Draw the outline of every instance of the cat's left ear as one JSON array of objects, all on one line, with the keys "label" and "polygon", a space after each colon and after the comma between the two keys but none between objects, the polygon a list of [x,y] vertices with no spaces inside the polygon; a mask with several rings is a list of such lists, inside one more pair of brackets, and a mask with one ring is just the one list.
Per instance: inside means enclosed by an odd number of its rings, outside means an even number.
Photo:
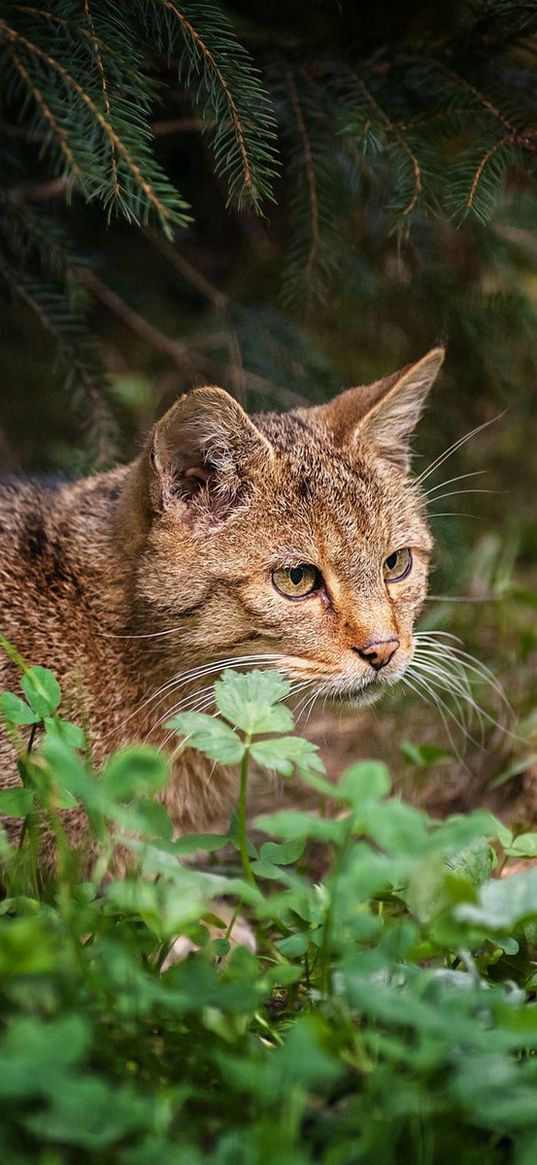
[{"label": "cat's left ear", "polygon": [[385,378],[370,385],[349,389],[327,404],[310,410],[328,427],[339,443],[353,446],[371,444],[377,454],[406,472],[410,466],[409,440],[421,414],[426,397],[443,363],[445,352],[444,347],[437,347],[428,352],[422,359]]},{"label": "cat's left ear", "polygon": [[218,520],[223,520],[239,502],[250,469],[255,465],[259,468],[272,458],[273,450],[268,440],[263,436],[238,403],[224,390],[214,385],[195,389],[180,398],[156,424],[149,442],[149,458],[152,469],[151,496],[155,507],[160,510],[172,510],[187,522],[196,516],[198,502]]}]

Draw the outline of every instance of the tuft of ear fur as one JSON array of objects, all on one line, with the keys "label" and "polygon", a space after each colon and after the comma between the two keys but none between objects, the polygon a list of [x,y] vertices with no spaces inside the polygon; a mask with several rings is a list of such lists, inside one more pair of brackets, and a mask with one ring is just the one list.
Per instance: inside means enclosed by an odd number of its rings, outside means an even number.
[{"label": "tuft of ear fur", "polygon": [[193,512],[193,502],[207,504],[218,521],[227,517],[240,498],[248,466],[272,455],[272,446],[251,421],[238,403],[223,389],[212,385],[196,389],[180,398],[155,425],[150,440],[150,459],[153,467],[152,500],[159,510],[175,509],[187,520]]},{"label": "tuft of ear fur", "polygon": [[339,444],[354,445],[370,443],[379,455],[405,472],[409,469],[409,438],[420,417],[426,397],[444,360],[445,348],[438,347],[428,352],[422,359],[385,378],[370,385],[350,388],[325,405],[315,407],[309,412],[330,430]]}]

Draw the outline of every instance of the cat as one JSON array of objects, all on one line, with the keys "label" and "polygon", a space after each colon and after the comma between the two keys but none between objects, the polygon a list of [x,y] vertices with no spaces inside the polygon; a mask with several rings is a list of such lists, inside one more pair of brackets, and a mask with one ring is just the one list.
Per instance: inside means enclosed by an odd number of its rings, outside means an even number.
[{"label": "cat", "polygon": [[[409,440],[445,352],[436,347],[421,360],[371,385],[348,389],[326,404],[250,417],[221,387],[202,387],[182,396],[154,426],[143,452],[129,465],[50,490],[30,482],[7,482],[0,487],[0,630],[27,661],[52,668],[63,689],[62,713],[86,726],[93,763],[97,769],[118,745],[141,740],[172,747],[165,723],[176,708],[208,707],[211,684],[225,665],[277,667],[292,680],[295,692],[319,693],[360,706],[375,699],[406,672],[414,651],[413,626],[425,598],[432,542],[422,495],[410,475]],[[236,800],[236,774],[186,750],[175,763],[162,799],[178,833],[211,829],[226,820]],[[0,733],[0,785],[18,782],[14,755],[6,733]],[[17,690],[19,677],[16,666],[0,650],[0,690]],[[72,843],[83,849],[86,841],[82,816],[75,810],[64,815]]]}]

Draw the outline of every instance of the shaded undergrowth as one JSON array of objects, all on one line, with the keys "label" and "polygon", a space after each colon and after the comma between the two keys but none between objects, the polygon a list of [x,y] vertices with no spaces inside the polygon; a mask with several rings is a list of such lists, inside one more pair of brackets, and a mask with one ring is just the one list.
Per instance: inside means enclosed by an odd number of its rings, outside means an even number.
[{"label": "shaded undergrowth", "polygon": [[[99,777],[91,771],[81,730],[61,719],[61,690],[50,672],[22,663],[21,695],[0,696],[0,715],[18,753],[20,784],[0,794],[6,829],[0,840],[5,894],[0,910],[0,1098],[2,1159],[7,1165],[73,1163],[260,1165],[352,1165],[363,1162],[507,1162],[530,1165],[537,1140],[537,1008],[537,869],[498,879],[506,860],[537,855],[537,833],[518,836],[484,810],[440,822],[391,795],[388,769],[368,760],[348,767],[337,787],[326,780],[316,748],[293,733],[293,716],[284,705],[288,684],[277,672],[226,673],[214,686],[218,716],[183,713],[169,727],[213,762],[237,766],[237,807],[226,834],[176,837],[160,799],[169,775],[163,755],[140,745],[113,755]],[[287,777],[294,773],[318,795],[318,811],[279,810],[256,821],[255,844],[247,829],[248,776],[252,764]],[[92,851],[83,856],[67,840],[65,811],[81,816]],[[315,885],[308,873],[310,847],[325,848],[327,874]],[[191,954],[175,964],[168,956],[178,935],[187,940]],[[256,941],[255,954],[244,928],[245,918]],[[54,855],[53,865],[42,862],[46,846]]]}]

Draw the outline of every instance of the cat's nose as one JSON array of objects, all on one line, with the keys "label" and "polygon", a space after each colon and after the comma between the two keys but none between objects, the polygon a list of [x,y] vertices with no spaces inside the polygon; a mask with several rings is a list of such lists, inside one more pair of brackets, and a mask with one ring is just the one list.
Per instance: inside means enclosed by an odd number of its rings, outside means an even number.
[{"label": "cat's nose", "polygon": [[373,667],[375,671],[379,671],[388,664],[400,645],[399,638],[390,638],[390,639],[368,642],[362,647],[356,647],[353,649],[363,660],[367,662]]}]

